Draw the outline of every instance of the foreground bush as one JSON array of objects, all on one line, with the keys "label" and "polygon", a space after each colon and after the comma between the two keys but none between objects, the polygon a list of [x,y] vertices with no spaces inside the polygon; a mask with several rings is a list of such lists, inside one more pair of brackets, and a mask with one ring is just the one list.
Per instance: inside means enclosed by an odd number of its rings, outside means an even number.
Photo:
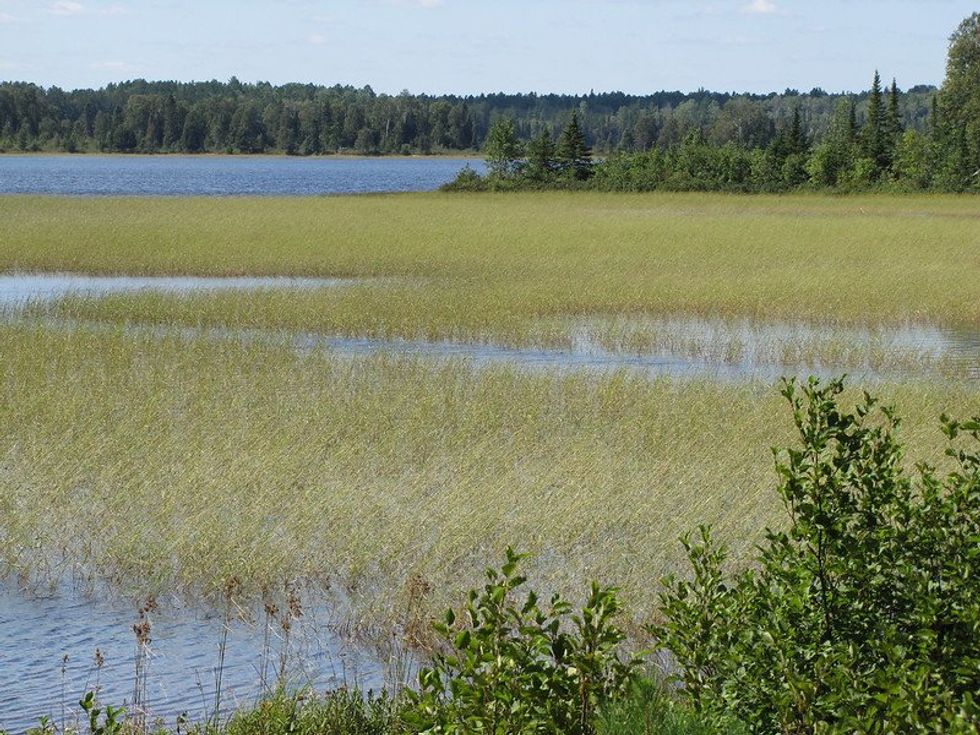
[{"label": "foreground bush", "polygon": [[[868,395],[851,413],[839,407],[842,381],[821,385],[813,380],[801,390],[791,381],[783,390],[790,403],[802,445],[779,456],[780,491],[789,515],[789,530],[769,532],[756,568],[727,583],[722,571],[725,554],[704,527],[697,542],[685,541],[694,573],[693,581],[667,580],[662,599],[664,622],[651,631],[676,659],[685,691],[695,709],[717,723],[733,714],[760,733],[864,732],[976,732],[980,724],[980,498],[980,419],[960,424],[943,416],[942,428],[951,443],[947,453],[955,468],[942,478],[934,467],[919,464],[914,474],[905,471],[903,448],[894,435],[900,419]],[[956,439],[966,439],[970,448],[958,448]]]},{"label": "foreground bush", "polygon": [[435,628],[445,641],[447,651],[436,655],[432,666],[419,672],[420,691],[408,693],[416,705],[405,718],[415,731],[426,733],[491,733],[495,734],[552,733],[556,735],[572,735],[594,733],[596,710],[625,696],[634,678],[635,664],[622,658],[618,649],[625,636],[613,623],[621,608],[614,589],[593,584],[587,601],[580,612],[573,614],[571,605],[556,594],[544,606],[532,590],[521,600],[514,600],[515,593],[527,580],[516,572],[521,556],[508,549],[507,559],[500,571],[488,570],[484,592],[471,591],[461,622],[451,609]]}]

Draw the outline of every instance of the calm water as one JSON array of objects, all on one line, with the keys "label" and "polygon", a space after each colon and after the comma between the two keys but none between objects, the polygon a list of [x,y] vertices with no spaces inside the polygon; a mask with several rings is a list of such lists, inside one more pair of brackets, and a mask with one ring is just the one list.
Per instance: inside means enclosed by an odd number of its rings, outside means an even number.
[{"label": "calm water", "polygon": [[[832,377],[846,371],[855,379],[872,380],[909,377],[934,371],[928,364],[919,369],[907,359],[892,364],[887,355],[909,353],[944,361],[966,377],[980,378],[980,335],[974,332],[956,332],[925,325],[873,330],[856,328],[842,330],[810,324],[763,324],[687,318],[650,322],[669,338],[640,354],[624,350],[609,350],[591,341],[584,331],[569,349],[516,348],[487,344],[361,338],[302,333],[286,336],[292,348],[302,350],[323,349],[349,355],[383,352],[439,359],[465,359],[476,365],[505,363],[531,368],[607,372],[624,369],[648,375],[733,381],[756,380],[774,381],[788,373]],[[92,276],[81,274],[0,273],[0,309],[13,318],[29,303],[51,303],[70,295],[93,297],[150,290],[173,294],[229,290],[299,289],[353,287],[364,280],[352,279],[264,277],[124,276]],[[878,364],[829,365],[786,359],[772,353],[781,346],[837,337],[856,347],[876,347],[883,352]],[[131,332],[181,336],[187,339],[228,339],[280,343],[284,335],[277,330],[212,328],[202,329],[129,325]],[[738,350],[707,350],[694,356],[683,346],[688,337],[716,345],[738,344]],[[69,329],[77,328],[98,329],[100,325],[50,321],[49,325]]]},{"label": "calm water", "polygon": [[[62,726],[62,681],[64,685],[65,716],[69,724],[82,713],[77,703],[84,693],[99,687],[102,702],[116,706],[132,704],[135,666],[135,639],[132,628],[137,619],[136,606],[70,595],[43,597],[24,594],[0,582],[0,728],[19,735],[45,714]],[[216,676],[225,618],[196,610],[163,606],[151,616],[151,637],[147,684],[149,718],[161,717],[173,728],[176,717],[185,712],[195,721],[205,720],[214,710]],[[381,665],[340,640],[324,606],[305,606],[303,617],[293,622],[286,650],[287,679],[293,686],[311,686],[321,691],[345,685],[377,689],[384,683]],[[271,624],[267,656],[263,652],[267,622],[260,610],[249,623],[234,619],[229,626],[222,677],[222,713],[253,704],[274,684],[283,642],[280,626]],[[105,659],[100,670],[94,662],[97,649]]]},{"label": "calm water", "polygon": [[0,273],[0,309],[15,309],[30,303],[52,302],[67,296],[83,296],[87,297],[146,291],[181,294],[233,290],[298,289],[303,290],[351,285],[360,282],[355,279],[280,277],[210,277],[188,276],[96,276],[68,273]]},{"label": "calm water", "polygon": [[452,179],[466,164],[481,172],[484,167],[481,161],[438,157],[426,158],[309,158],[258,156],[196,156],[0,155],[0,193],[73,195],[82,196],[132,195],[147,196],[209,195],[218,196],[247,195],[309,195],[420,191],[433,190]]}]

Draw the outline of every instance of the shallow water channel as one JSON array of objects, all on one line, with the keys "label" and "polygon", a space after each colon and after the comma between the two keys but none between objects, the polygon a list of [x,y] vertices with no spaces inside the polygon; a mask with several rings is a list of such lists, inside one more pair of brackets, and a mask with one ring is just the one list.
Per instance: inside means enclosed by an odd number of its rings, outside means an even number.
[{"label": "shallow water channel", "polygon": [[[298,350],[322,349],[349,355],[383,352],[440,359],[465,359],[476,365],[505,363],[530,368],[603,372],[626,370],[652,376],[729,381],[760,380],[772,382],[785,375],[813,375],[826,378],[846,372],[855,379],[873,381],[945,374],[968,379],[980,379],[980,332],[947,330],[927,325],[911,325],[889,328],[835,327],[802,323],[762,323],[690,317],[638,319],[596,319],[572,325],[573,343],[566,349],[520,348],[491,344],[334,336],[310,333],[291,333],[285,340]],[[227,291],[308,289],[351,287],[368,281],[355,278],[152,276],[96,276],[68,273],[0,273],[0,311],[13,317],[28,304],[50,304],[69,296],[96,297],[145,291],[175,294]],[[134,333],[179,334],[189,339],[197,338],[281,342],[284,334],[277,330],[213,328],[168,328],[129,326]],[[99,325],[58,322],[60,328],[93,328]],[[838,355],[833,362],[820,361],[821,351]],[[807,355],[808,346],[817,348]]]},{"label": "shallow water channel", "polygon": [[[137,622],[137,605],[70,594],[43,596],[23,593],[0,581],[0,729],[19,734],[37,723],[39,716],[47,716],[59,726],[73,723],[82,713],[77,703],[86,692],[98,689],[102,703],[126,707],[133,704],[137,648],[132,626]],[[253,704],[275,686],[284,651],[286,680],[292,686],[309,686],[321,691],[345,685],[377,689],[383,682],[381,666],[361,650],[344,643],[331,625],[325,606],[306,606],[302,617],[293,621],[287,640],[276,622],[269,623],[260,610],[249,616],[252,620],[233,619],[228,627],[221,677],[220,709],[223,714]],[[162,717],[171,728],[183,712],[193,721],[204,721],[214,713],[216,686],[225,621],[223,614],[206,615],[200,609],[162,606],[150,615],[151,629],[146,681],[146,710],[150,722]],[[96,650],[105,662],[99,667],[96,662]]]},{"label": "shallow water channel", "polygon": [[200,292],[261,290],[266,289],[311,289],[349,285],[358,282],[352,279],[248,276],[240,277],[162,276],[137,276],[121,275],[103,276],[69,273],[0,273],[0,308],[16,309],[31,303],[50,303],[69,296],[95,297],[146,291],[180,294]]}]

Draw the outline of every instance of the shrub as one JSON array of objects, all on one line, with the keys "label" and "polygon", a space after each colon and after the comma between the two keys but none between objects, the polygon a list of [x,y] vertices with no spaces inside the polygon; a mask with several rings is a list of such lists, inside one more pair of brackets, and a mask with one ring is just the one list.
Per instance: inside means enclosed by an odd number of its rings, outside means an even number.
[{"label": "shrub", "polygon": [[442,185],[439,190],[446,191],[487,191],[487,180],[471,167],[467,164],[459,172],[456,177],[452,181]]},{"label": "shrub", "polygon": [[[783,392],[791,406],[801,445],[777,455],[779,490],[789,515],[789,530],[768,532],[755,568],[728,583],[721,570],[726,556],[705,527],[697,541],[684,540],[694,574],[690,582],[668,577],[661,597],[664,621],[650,629],[676,659],[685,691],[696,711],[715,721],[732,714],[760,733],[865,732],[976,732],[980,717],[980,537],[980,418],[962,423],[941,417],[954,469],[942,478],[934,467],[920,463],[913,474],[905,469],[903,448],[894,435],[900,422],[893,410],[867,395],[850,413],[839,406],[843,380],[823,385],[812,379],[800,391],[794,381],[786,382]],[[956,441],[965,437],[972,448],[958,448]]]},{"label": "shrub", "polygon": [[578,614],[557,594],[544,606],[532,590],[519,604],[513,597],[527,579],[516,572],[522,557],[509,549],[501,571],[488,570],[484,592],[471,591],[460,622],[451,609],[435,628],[445,643],[446,651],[435,655],[432,666],[421,671],[419,677],[420,691],[408,693],[415,705],[406,715],[406,723],[422,733],[491,733],[495,735],[534,733],[573,735],[593,732],[596,709],[623,696],[634,678],[634,662],[623,660],[617,651],[625,636],[613,623],[621,608],[615,590],[593,584],[585,605]]}]

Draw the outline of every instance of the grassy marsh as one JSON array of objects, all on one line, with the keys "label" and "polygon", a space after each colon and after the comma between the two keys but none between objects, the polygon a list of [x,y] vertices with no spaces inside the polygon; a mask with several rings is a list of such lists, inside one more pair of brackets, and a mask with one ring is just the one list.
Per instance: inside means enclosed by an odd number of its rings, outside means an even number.
[{"label": "grassy marsh", "polygon": [[[267,341],[190,340],[167,330],[187,325],[317,332],[336,335],[568,347],[583,338],[611,351],[632,352],[662,348],[722,361],[739,359],[746,349],[735,328],[729,341],[670,330],[670,319],[698,319],[723,325],[816,324],[823,332],[754,346],[769,363],[919,366],[928,352],[888,343],[888,329],[916,325],[975,334],[980,324],[980,222],[972,199],[949,196],[819,196],[541,194],[465,196],[435,194],[291,199],[91,199],[0,197],[0,269],[111,274],[283,275],[377,279],[341,289],[72,297],[32,312],[79,324],[72,330],[22,322],[0,327],[3,403],[0,407],[0,552],[10,568],[41,577],[79,571],[145,592],[155,590],[215,591],[234,576],[256,589],[295,577],[342,580],[350,597],[383,614],[413,573],[433,582],[438,604],[454,598],[508,542],[537,553],[534,573],[559,587],[593,575],[623,586],[640,609],[652,605],[656,578],[679,558],[678,533],[711,521],[738,552],[748,551],[776,512],[769,447],[788,438],[789,416],[772,385],[652,380],[638,375],[535,372],[382,354],[354,358],[322,351],[303,355]],[[933,367],[949,381],[918,378],[879,386],[908,418],[909,441],[931,459],[941,455],[936,415],[977,413],[977,385],[939,359]],[[125,331],[129,324],[160,325],[162,335]],[[853,343],[854,329],[870,334],[867,346]]]},{"label": "grassy marsh", "polygon": [[229,295],[178,302],[162,298],[89,306],[105,318],[122,319],[121,312],[166,321],[202,321],[322,330],[347,334],[529,342],[568,339],[568,330],[555,325],[555,319],[617,314],[692,315],[772,321],[815,321],[870,326],[918,323],[975,328],[980,321],[980,222],[972,198],[949,196],[868,196],[843,199],[821,196],[627,195],[538,193],[471,196],[432,194],[291,199],[85,199],[0,197],[4,236],[0,242],[0,269],[141,274],[379,276],[408,278],[404,284],[292,296],[277,294]]},{"label": "grassy marsh", "polygon": [[[714,522],[738,553],[748,551],[778,511],[769,447],[789,438],[789,414],[772,386],[658,381],[622,374],[604,376],[526,372],[500,367],[472,370],[466,365],[384,355],[350,358],[323,353],[302,354],[273,345],[134,336],[119,330],[91,332],[8,326],[1,328],[0,513],[4,519],[0,553],[10,569],[32,576],[91,575],[140,594],[155,591],[215,592],[231,576],[256,589],[298,577],[342,583],[359,607],[381,617],[396,610],[405,580],[418,573],[433,583],[439,605],[454,598],[506,544],[516,542],[536,554],[533,573],[548,585],[567,586],[593,576],[621,584],[642,609],[653,603],[654,580],[680,558],[677,535],[701,522]],[[929,460],[940,456],[942,443],[934,418],[942,411],[965,415],[980,409],[975,384],[893,385],[881,391],[908,416],[906,434]]]}]

